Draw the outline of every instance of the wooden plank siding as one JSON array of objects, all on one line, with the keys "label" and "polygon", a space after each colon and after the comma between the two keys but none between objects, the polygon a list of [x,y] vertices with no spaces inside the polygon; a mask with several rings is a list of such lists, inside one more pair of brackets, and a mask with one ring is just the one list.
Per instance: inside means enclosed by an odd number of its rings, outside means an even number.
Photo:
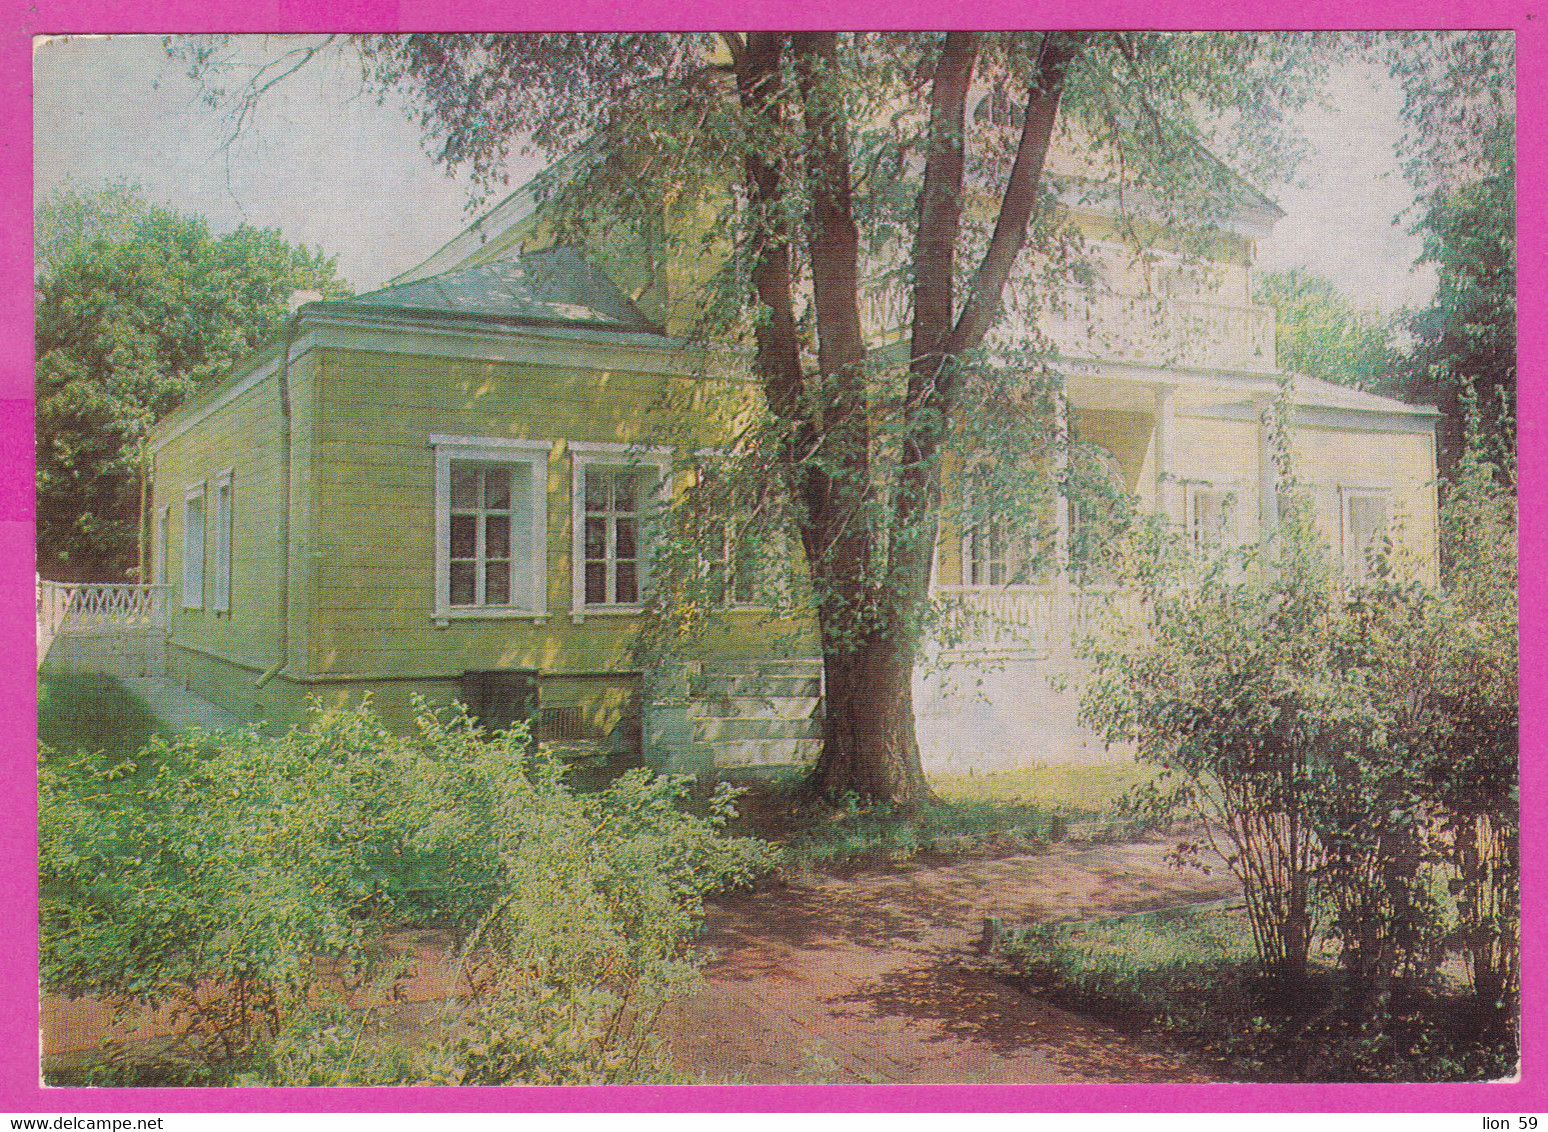
[{"label": "wooden plank siding", "polygon": [[[277,502],[280,490],[279,413],[276,379],[271,375],[212,413],[204,422],[163,446],[156,455],[154,507],[169,507],[167,579],[178,589],[172,603],[171,640],[178,645],[207,652],[260,673],[277,660],[279,575],[276,565],[281,523]],[[183,608],[184,487],[202,481],[205,485],[205,516],[203,608]],[[212,609],[215,563],[215,492],[218,475],[232,469],[230,612],[218,613]]]},{"label": "wooden plank siding", "polygon": [[[448,675],[492,669],[528,669],[583,685],[601,672],[633,673],[629,650],[638,619],[634,615],[588,612],[582,624],[571,623],[572,539],[570,441],[628,444],[649,441],[664,378],[654,374],[370,353],[330,348],[319,359],[313,493],[315,504],[309,561],[307,673],[314,678],[374,676],[394,672]],[[442,628],[435,624],[435,486],[433,434],[555,442],[547,468],[547,618],[453,619]],[[718,655],[744,657],[773,656],[758,614],[735,614],[718,640]],[[728,434],[713,414],[706,417],[699,442],[710,447]],[[615,688],[590,694],[585,707],[606,716]],[[544,703],[567,694],[553,681],[544,684]]]},{"label": "wooden plank siding", "polygon": [[[241,714],[295,722],[312,698],[335,705],[369,692],[387,717],[406,726],[415,690],[443,703],[456,695],[462,673],[499,669],[539,671],[543,703],[580,707],[591,731],[603,735],[638,731],[639,675],[629,654],[636,615],[588,612],[582,624],[571,623],[571,441],[629,444],[647,440],[666,379],[680,383],[673,395],[704,406],[701,444],[711,446],[728,434],[727,420],[743,395],[730,385],[698,398],[699,380],[628,371],[460,359],[314,346],[291,360],[289,663],[260,689],[256,675],[278,666],[281,658],[281,422],[277,374],[270,374],[161,446],[156,462],[157,499],[170,504],[168,577],[182,577],[183,486],[233,468],[232,615],[175,607],[172,640],[177,678]],[[435,480],[433,434],[554,441],[547,469],[547,618],[435,619]],[[708,655],[753,660],[773,656],[777,645],[757,612],[729,614]],[[213,578],[213,493],[206,517],[206,594]]]}]

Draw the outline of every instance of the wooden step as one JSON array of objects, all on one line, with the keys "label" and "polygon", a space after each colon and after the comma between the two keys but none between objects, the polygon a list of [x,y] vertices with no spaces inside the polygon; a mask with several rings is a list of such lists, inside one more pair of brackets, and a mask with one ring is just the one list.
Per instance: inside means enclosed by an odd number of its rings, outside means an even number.
[{"label": "wooden step", "polygon": [[764,661],[753,663],[742,663],[706,664],[702,670],[703,674],[711,676],[742,675],[821,677],[824,663],[819,658],[798,659]]},{"label": "wooden step", "polygon": [[712,748],[715,767],[734,767],[794,765],[812,762],[820,752],[821,739],[773,739],[729,741],[713,743]]},{"label": "wooden step", "polygon": [[689,701],[694,718],[805,719],[820,715],[821,699],[815,696],[720,696],[699,698]]},{"label": "wooden step", "polygon": [[742,673],[737,675],[723,674],[692,677],[689,682],[689,696],[695,700],[731,697],[815,697],[821,694],[821,680],[815,676],[773,676],[758,674]]},{"label": "wooden step", "polygon": [[698,742],[714,743],[741,741],[819,738],[822,733],[822,721],[808,718],[796,719],[764,718],[713,718],[694,720],[694,737]]}]

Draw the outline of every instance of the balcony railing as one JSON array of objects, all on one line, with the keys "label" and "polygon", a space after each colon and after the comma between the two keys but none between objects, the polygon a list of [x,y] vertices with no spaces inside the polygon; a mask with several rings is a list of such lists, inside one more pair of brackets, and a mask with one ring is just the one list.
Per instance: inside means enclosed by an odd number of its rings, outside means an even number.
[{"label": "balcony railing", "polygon": [[1112,626],[1138,626],[1144,608],[1138,593],[1101,586],[1076,587],[1045,584],[994,586],[939,585],[932,591],[937,598],[958,604],[958,616],[949,620],[946,643],[963,649],[1061,651],[1069,648],[1077,638]]},{"label": "balcony railing", "polygon": [[[1072,288],[1057,291],[1038,316],[1038,326],[1063,357],[1074,359],[1268,373],[1276,368],[1275,312],[1272,307]],[[868,333],[881,336],[907,325],[910,295],[896,284],[877,288],[866,295],[863,314]],[[998,329],[996,339],[1014,345],[1025,335],[1013,324]]]},{"label": "balcony railing", "polygon": [[1271,371],[1275,369],[1275,311],[1269,307],[1067,288],[1040,316],[1038,324],[1064,357],[1239,371]]},{"label": "balcony railing", "polygon": [[39,579],[36,583],[36,626],[38,663],[42,663],[54,639],[63,632],[108,633],[135,630],[167,630],[174,586],[161,584],[81,584],[59,583]]}]

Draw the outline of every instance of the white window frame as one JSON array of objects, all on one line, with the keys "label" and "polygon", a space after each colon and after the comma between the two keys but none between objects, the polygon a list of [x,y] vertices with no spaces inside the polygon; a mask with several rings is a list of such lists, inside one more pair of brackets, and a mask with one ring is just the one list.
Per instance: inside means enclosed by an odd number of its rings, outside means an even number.
[{"label": "white window frame", "polygon": [[[206,481],[185,485],[183,513],[183,539],[181,604],[184,609],[203,609],[204,558],[208,520],[206,494]],[[190,514],[197,502],[200,518],[197,544],[192,536]]]},{"label": "white window frame", "polygon": [[1394,518],[1394,500],[1391,484],[1339,484],[1340,540],[1345,578],[1353,584],[1368,582],[1364,550],[1353,546],[1352,503],[1358,499],[1380,499],[1383,503],[1383,522],[1389,538],[1392,534]]},{"label": "white window frame", "polygon": [[169,580],[169,545],[170,505],[163,505],[155,511],[155,535],[153,572],[152,576],[154,584],[167,585]]},{"label": "white window frame", "polygon": [[212,612],[229,614],[231,606],[232,528],[233,484],[234,468],[228,468],[217,474],[215,490],[214,540],[214,555],[211,604]]},{"label": "white window frame", "polygon": [[[989,515],[981,524],[968,523],[968,514],[976,505],[977,496],[982,492],[980,475],[989,469],[980,464],[965,470],[964,530],[959,539],[958,551],[959,585],[964,588],[978,590],[1002,590],[1008,587],[1030,584],[1030,563],[1036,559],[1036,551],[1029,545],[1030,536],[1017,536],[1017,527],[1000,514]],[[986,534],[991,538],[989,553],[983,558],[990,580],[976,582],[972,580],[981,536]],[[997,583],[992,580],[994,568],[997,564],[1002,568],[1003,580]],[[999,558],[993,556],[993,539],[997,534],[1001,543]]]},{"label": "white window frame", "polygon": [[[607,466],[657,472],[655,490],[647,490],[643,498],[659,507],[666,501],[671,472],[672,449],[610,442],[569,441],[567,445],[572,464],[572,537],[571,554],[572,572],[571,615],[573,624],[581,624],[588,615],[638,614],[643,608],[643,602],[627,603],[587,604],[585,600],[585,486],[587,469],[593,466]],[[649,578],[650,541],[647,531],[653,517],[641,510],[642,520],[639,536],[639,591],[643,597]]]},{"label": "white window frame", "polygon": [[[768,606],[758,600],[757,596],[762,580],[756,563],[752,564],[755,573],[749,581],[753,589],[753,597],[749,600],[739,600],[737,596],[742,580],[736,577],[731,550],[737,536],[735,521],[729,517],[719,520],[725,523],[723,543],[713,558],[707,551],[700,550],[704,570],[719,570],[724,573],[729,600],[725,602],[725,609],[744,611],[766,611]],[[714,462],[726,456],[722,449],[705,448],[695,450],[694,474],[701,478],[707,470],[714,472]],[[775,548],[783,559],[785,548],[782,539],[775,538]]]},{"label": "white window frame", "polygon": [[[977,526],[971,527],[961,539],[960,555],[961,559],[962,585],[974,589],[1002,589],[1013,583],[1015,558],[1012,552],[1012,541],[1005,529],[1006,523],[996,516]],[[990,540],[988,551],[982,560],[988,571],[989,580],[973,581],[973,574],[978,563],[979,540],[984,535],[988,535]],[[1001,568],[1003,580],[998,582],[993,581],[993,574],[996,564]],[[1000,541],[1000,555],[995,557],[993,541],[997,534]]]},{"label": "white window frame", "polygon": [[1221,496],[1226,506],[1224,529],[1225,541],[1220,548],[1229,548],[1240,544],[1239,522],[1241,493],[1235,481],[1216,481],[1201,479],[1185,479],[1183,483],[1184,493],[1184,511],[1187,533],[1192,544],[1201,548],[1206,546],[1195,506],[1202,494]]},{"label": "white window frame", "polygon": [[[548,469],[554,441],[433,434],[428,439],[434,452],[435,474],[434,560],[435,564],[433,618],[437,627],[447,627],[452,620],[530,618],[541,624],[547,617],[547,591]],[[451,465],[453,460],[508,465],[529,464],[527,484],[531,518],[528,555],[523,567],[531,574],[534,601],[528,606],[452,606],[450,599]],[[512,494],[521,488],[520,476],[512,476]],[[512,557],[512,582],[517,578],[518,560]]]}]

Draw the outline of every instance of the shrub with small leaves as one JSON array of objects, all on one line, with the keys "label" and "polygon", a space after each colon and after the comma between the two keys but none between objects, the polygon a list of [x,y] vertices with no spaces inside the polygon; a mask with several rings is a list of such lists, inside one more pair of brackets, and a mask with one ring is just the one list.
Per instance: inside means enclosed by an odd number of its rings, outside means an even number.
[{"label": "shrub with small leaves", "polygon": [[1262,971],[1281,983],[1302,983],[1318,936],[1334,940],[1350,1011],[1361,1017],[1386,1011],[1397,979],[1432,984],[1448,947],[1465,955],[1483,1013],[1508,1014],[1518,989],[1517,636],[1514,475],[1474,455],[1465,456],[1442,511],[1444,588],[1437,588],[1390,549],[1373,557],[1358,587],[1340,576],[1313,520],[1311,500],[1292,473],[1288,433],[1279,429],[1280,529],[1266,545],[1225,556],[1177,552],[1181,536],[1160,531],[1133,567],[1149,618],[1142,632],[1086,644],[1096,672],[1083,697],[1083,714],[1112,740],[1135,741],[1140,759],[1160,769],[1141,803],[1164,813],[1186,812],[1242,883]]},{"label": "shrub with small leaves", "polygon": [[[531,743],[523,727],[487,735],[462,712],[420,710],[414,735],[396,735],[365,706],[317,714],[308,725],[272,739],[247,730],[207,741],[154,741],[140,757],[156,774],[139,790],[120,788],[129,766],[105,770],[44,751],[40,771],[41,977],[47,991],[99,996],[129,1008],[168,1006],[178,1035],[162,1077],[185,1081],[338,1084],[375,1080],[558,1081],[628,1080],[660,1070],[651,1026],[662,1003],[691,984],[697,967],[686,949],[702,921],[706,893],[747,881],[774,862],[765,844],[724,836],[735,792],[719,789],[701,815],[683,808],[687,784],[634,770],[595,794],[571,792],[562,760]],[[452,1004],[444,1039],[428,1056],[395,1055],[361,1039],[368,1020],[341,1005],[393,960],[378,946],[383,923],[433,916],[452,922],[461,938],[456,985],[467,997]]]}]

